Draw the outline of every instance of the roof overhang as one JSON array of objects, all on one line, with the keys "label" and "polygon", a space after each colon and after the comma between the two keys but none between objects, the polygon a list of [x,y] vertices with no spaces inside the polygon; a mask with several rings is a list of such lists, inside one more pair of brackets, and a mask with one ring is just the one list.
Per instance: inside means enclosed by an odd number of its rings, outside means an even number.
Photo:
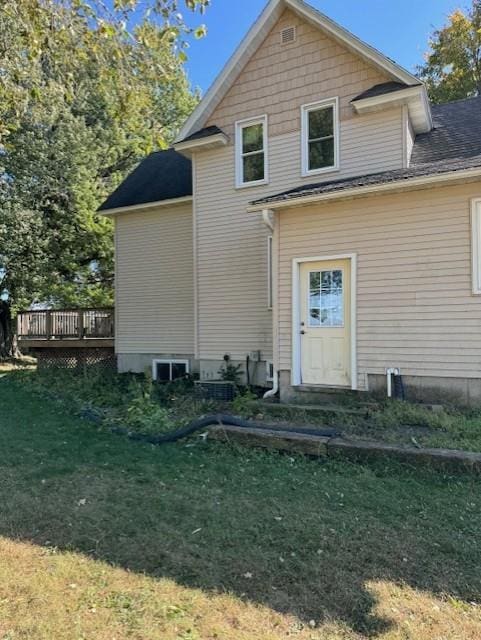
[{"label": "roof overhang", "polygon": [[258,213],[267,210],[276,211],[338,200],[345,200],[389,193],[430,188],[434,186],[445,186],[455,183],[467,183],[481,179],[481,167],[449,172],[439,174],[408,178],[401,178],[388,183],[376,184],[347,188],[341,190],[309,195],[275,201],[261,202],[257,204],[252,204],[247,207],[247,213]]},{"label": "roof overhang", "polygon": [[264,10],[240,44],[204,97],[188,119],[177,138],[179,142],[204,126],[212,114],[250,58],[260,45],[279,18],[285,9],[290,9],[297,14],[322,30],[328,35],[353,52],[386,73],[392,79],[410,85],[419,83],[419,79],[388,58],[376,49],[367,44],[323,14],[301,0],[270,0]]},{"label": "roof overhang", "polygon": [[184,140],[173,144],[173,148],[184,155],[189,155],[194,152],[199,151],[222,147],[228,145],[229,139],[227,135],[223,133],[219,133],[211,136],[189,140]]},{"label": "roof overhang", "polygon": [[183,197],[175,198],[152,202],[109,209],[96,211],[98,214],[104,216],[113,216],[126,213],[132,213],[146,211],[153,209],[170,207],[193,202],[193,196],[185,196]]},{"label": "roof overhang", "polygon": [[424,85],[419,85],[394,92],[366,98],[351,101],[351,103],[356,112],[360,114],[369,113],[396,106],[405,105],[408,107],[410,119],[414,130],[416,134],[425,133],[431,131],[433,125],[430,107],[426,89]]}]

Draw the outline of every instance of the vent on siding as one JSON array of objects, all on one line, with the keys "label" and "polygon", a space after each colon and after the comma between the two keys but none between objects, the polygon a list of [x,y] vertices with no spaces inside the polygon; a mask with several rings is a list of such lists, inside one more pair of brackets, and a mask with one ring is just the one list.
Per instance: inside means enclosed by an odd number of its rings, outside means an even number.
[{"label": "vent on siding", "polygon": [[296,30],[295,26],[290,26],[292,27],[288,27],[281,30],[281,44],[283,45],[294,42],[296,39]]}]

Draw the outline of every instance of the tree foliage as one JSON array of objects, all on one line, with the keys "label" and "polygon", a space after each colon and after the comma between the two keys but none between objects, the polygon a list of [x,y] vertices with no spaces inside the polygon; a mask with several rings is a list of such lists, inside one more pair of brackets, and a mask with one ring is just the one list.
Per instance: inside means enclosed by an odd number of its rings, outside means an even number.
[{"label": "tree foliage", "polygon": [[[104,5],[101,1],[73,0],[0,0],[0,298],[11,312],[35,302],[63,305],[110,304],[113,296],[113,246],[111,222],[95,213],[99,205],[143,156],[156,149],[165,148],[196,103],[197,96],[191,92],[183,67],[189,34],[203,35],[204,27],[188,28],[176,0],[116,0]],[[193,11],[202,10],[209,0],[183,0],[182,5]]]},{"label": "tree foliage", "polygon": [[430,49],[426,56],[426,63],[418,69],[418,75],[426,83],[431,100],[436,103],[441,103],[478,95],[481,95],[481,0],[473,0],[470,10],[466,12],[459,10],[454,11],[449,17],[448,23],[441,29],[434,32],[430,41]]}]

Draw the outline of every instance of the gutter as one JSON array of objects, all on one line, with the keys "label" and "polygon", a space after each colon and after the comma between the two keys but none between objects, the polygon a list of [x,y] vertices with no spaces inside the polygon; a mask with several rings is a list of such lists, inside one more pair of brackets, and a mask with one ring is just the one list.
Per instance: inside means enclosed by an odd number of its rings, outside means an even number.
[{"label": "gutter", "polygon": [[481,167],[433,175],[409,178],[403,178],[388,183],[360,186],[334,191],[265,202],[253,203],[248,206],[246,211],[250,213],[257,213],[267,208],[274,210],[292,208],[298,206],[303,206],[320,202],[354,198],[412,189],[423,186],[440,185],[481,177]]},{"label": "gutter", "polygon": [[97,211],[98,214],[104,216],[110,216],[125,213],[137,212],[140,211],[155,208],[173,206],[193,202],[193,196],[185,196],[183,197],[175,198],[133,205]]}]

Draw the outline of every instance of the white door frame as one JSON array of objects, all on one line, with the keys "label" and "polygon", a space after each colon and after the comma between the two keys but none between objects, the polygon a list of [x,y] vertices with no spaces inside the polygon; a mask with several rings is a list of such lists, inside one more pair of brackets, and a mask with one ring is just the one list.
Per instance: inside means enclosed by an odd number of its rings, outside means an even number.
[{"label": "white door frame", "polygon": [[351,270],[351,291],[350,295],[351,313],[351,325],[350,329],[351,339],[351,387],[354,391],[358,388],[357,381],[357,253],[348,253],[299,258],[293,259],[292,278],[292,355],[291,382],[292,386],[299,386],[301,383],[301,345],[300,322],[300,268],[303,263],[340,260],[350,260]]}]

